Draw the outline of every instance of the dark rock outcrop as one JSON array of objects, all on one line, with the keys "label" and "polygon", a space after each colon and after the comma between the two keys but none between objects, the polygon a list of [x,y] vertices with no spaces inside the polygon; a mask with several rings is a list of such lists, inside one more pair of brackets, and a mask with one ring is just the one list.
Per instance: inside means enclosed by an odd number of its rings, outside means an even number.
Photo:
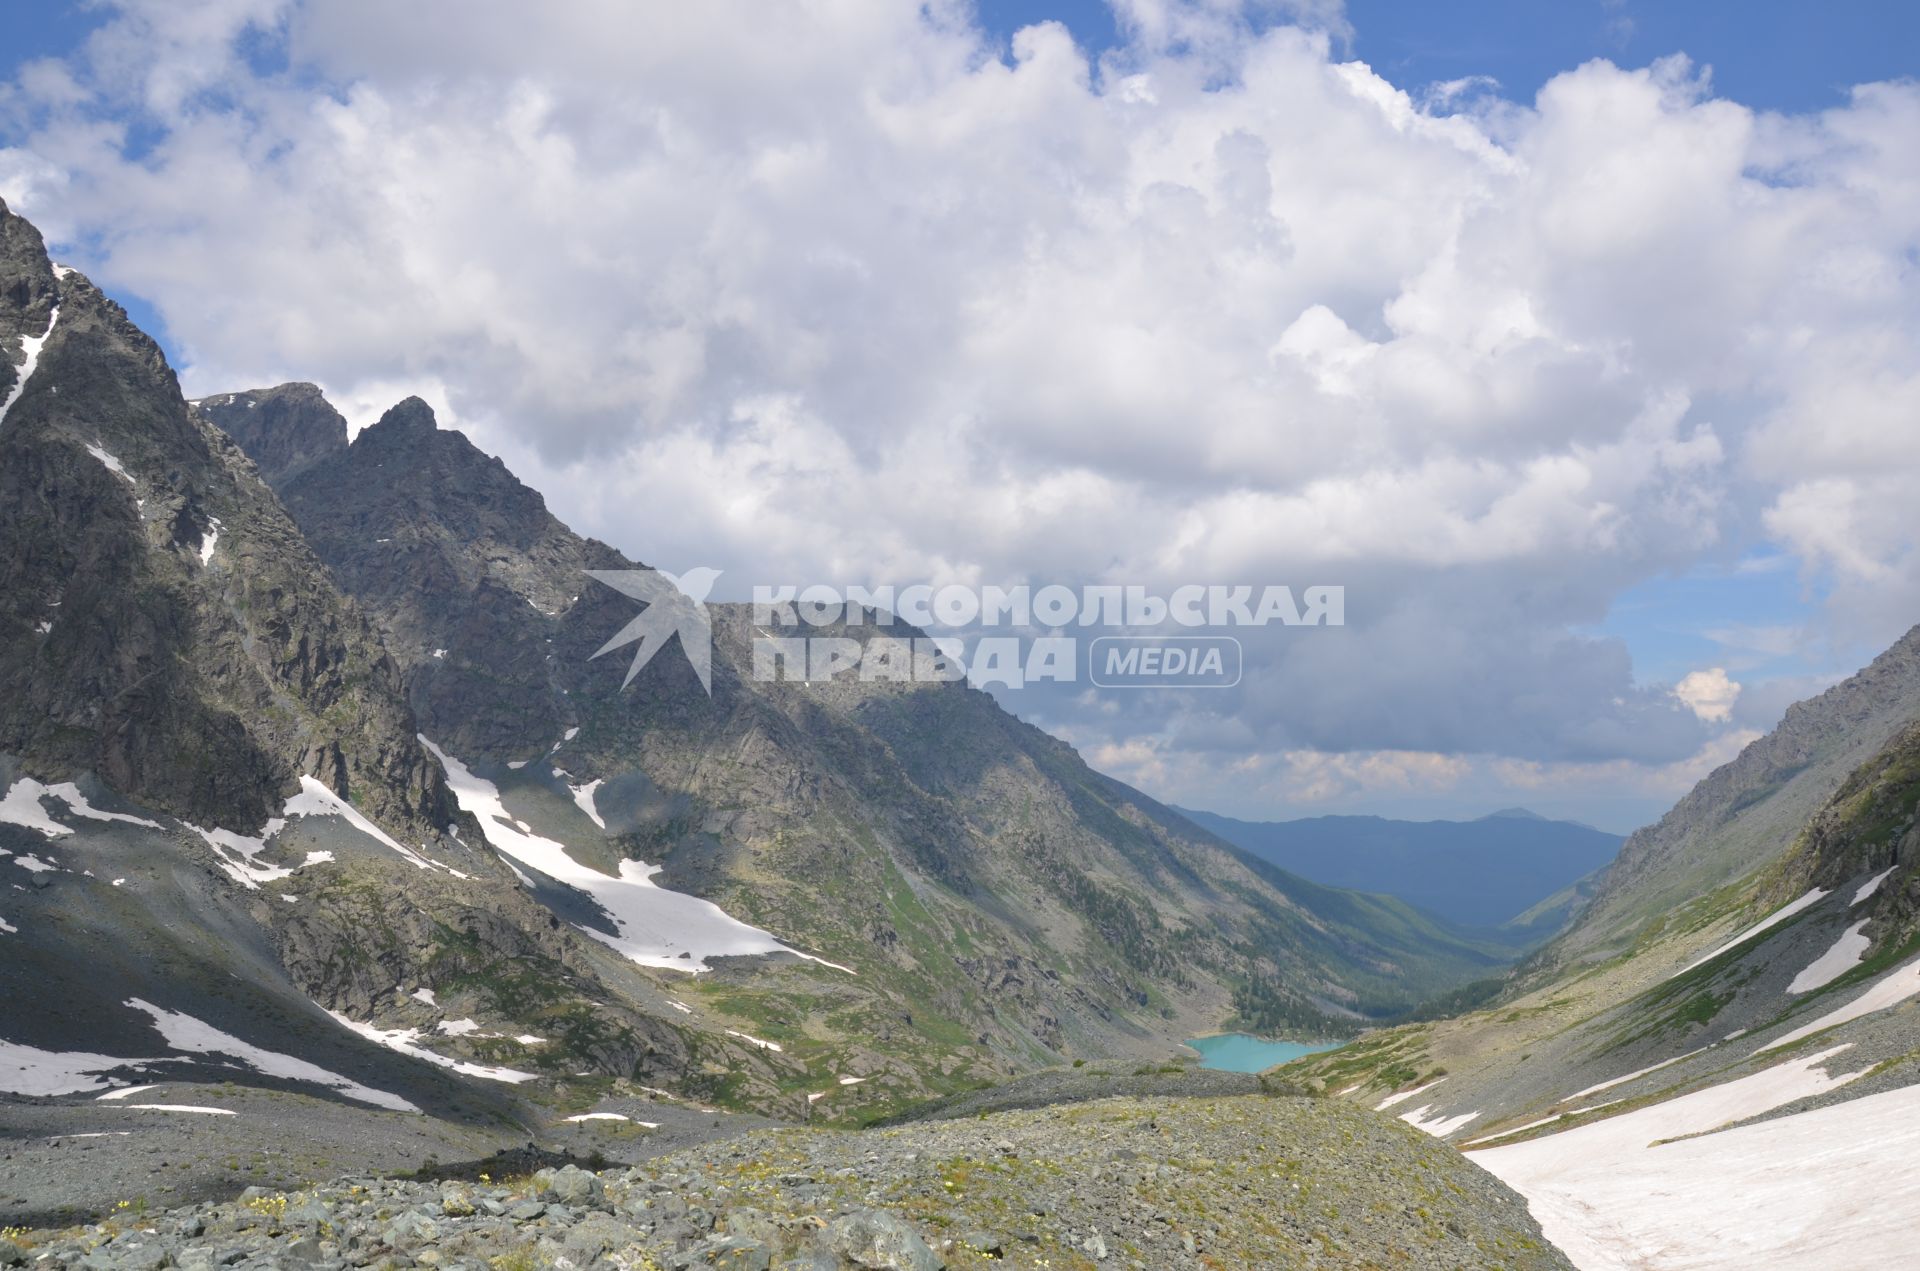
[{"label": "dark rock outcrop", "polygon": [[218,395],[191,403],[194,411],[233,438],[258,468],[263,479],[277,491],[308,468],[348,448],[348,424],[314,384],[295,381],[268,389]]},{"label": "dark rock outcrop", "polygon": [[397,669],[355,606],[338,592],[293,523],[230,438],[192,415],[160,350],[113,301],[72,270],[56,276],[36,233],[22,219],[0,211],[0,332],[44,332],[57,302],[59,314],[31,377],[0,425],[0,748],[52,769],[94,771],[125,796],[196,822],[252,832],[277,810],[299,774],[311,774],[388,823],[436,833],[460,817],[438,770],[416,741]]}]

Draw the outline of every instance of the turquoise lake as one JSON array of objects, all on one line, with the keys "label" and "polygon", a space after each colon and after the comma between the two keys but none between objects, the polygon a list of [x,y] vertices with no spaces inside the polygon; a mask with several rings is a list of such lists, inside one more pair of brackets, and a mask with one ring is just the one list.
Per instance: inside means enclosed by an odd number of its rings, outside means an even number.
[{"label": "turquoise lake", "polygon": [[1189,1040],[1188,1044],[1201,1053],[1201,1068],[1246,1073],[1256,1073],[1304,1055],[1338,1048],[1341,1043],[1303,1043],[1263,1039],[1243,1034],[1227,1034]]}]

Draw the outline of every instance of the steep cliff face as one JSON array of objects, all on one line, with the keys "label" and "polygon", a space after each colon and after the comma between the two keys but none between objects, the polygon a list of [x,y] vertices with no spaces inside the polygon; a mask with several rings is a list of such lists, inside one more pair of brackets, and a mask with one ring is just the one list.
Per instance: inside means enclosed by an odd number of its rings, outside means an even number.
[{"label": "steep cliff face", "polygon": [[1865,905],[1853,910],[1853,917],[1868,920],[1862,934],[1869,950],[1905,949],[1920,930],[1920,721],[1902,730],[1850,774],[1810,822],[1779,867],[1764,900],[1784,905],[1808,890],[1835,891],[1862,874],[1881,879]]},{"label": "steep cliff face", "polygon": [[337,593],[299,532],[230,438],[191,414],[159,349],[130,323],[123,311],[76,272],[54,269],[30,224],[0,211],[0,334],[26,332],[45,340],[0,424],[0,746],[44,766],[91,769],[129,797],[190,820],[250,832],[263,824],[308,773],[384,821],[435,834],[457,819],[457,806],[414,736],[397,669],[353,604]]},{"label": "steep cliff face", "polygon": [[405,669],[409,697],[427,735],[462,757],[503,762],[523,757],[556,740],[574,720],[566,692],[583,684],[580,649],[556,643],[570,632],[583,634],[589,614],[609,619],[625,601],[585,575],[587,568],[633,568],[609,547],[578,538],[549,513],[542,498],[458,433],[440,430],[427,403],[412,397],[391,409],[347,448],[282,485],[282,499],[315,548],[341,581],[381,623],[384,638]]},{"label": "steep cliff face", "polygon": [[18,399],[47,336],[60,298],[58,281],[39,232],[30,223],[8,212],[0,201],[0,408],[0,421]]}]

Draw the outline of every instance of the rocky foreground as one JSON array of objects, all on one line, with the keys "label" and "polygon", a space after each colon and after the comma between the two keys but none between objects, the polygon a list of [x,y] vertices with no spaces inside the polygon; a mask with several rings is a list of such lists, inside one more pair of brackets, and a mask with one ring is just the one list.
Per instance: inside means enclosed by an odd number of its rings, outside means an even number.
[{"label": "rocky foreground", "polygon": [[1450,1149],[1389,1119],[1330,1100],[1259,1095],[1215,1098],[1116,1098],[860,1132],[769,1130],[598,1173],[570,1165],[509,1177],[477,1166],[452,1179],[355,1177],[291,1193],[252,1187],[237,1200],[149,1214],[131,1207],[99,1223],[63,1231],[13,1231],[0,1247],[0,1264],[114,1269],[314,1267],[557,1268],[928,1271],[982,1267],[1178,1269],[1276,1267],[1567,1268],[1516,1195]]}]

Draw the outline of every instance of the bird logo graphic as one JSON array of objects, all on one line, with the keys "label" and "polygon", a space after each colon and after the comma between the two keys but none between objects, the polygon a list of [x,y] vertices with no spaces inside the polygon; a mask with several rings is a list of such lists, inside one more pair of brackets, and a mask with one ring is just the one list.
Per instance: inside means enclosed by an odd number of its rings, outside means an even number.
[{"label": "bird logo graphic", "polygon": [[645,609],[592,655],[592,659],[637,641],[638,646],[621,687],[625,689],[672,635],[679,635],[681,647],[706,692],[711,696],[712,625],[705,601],[721,571],[706,567],[696,567],[677,575],[657,569],[585,571],[590,577],[646,605]]}]

